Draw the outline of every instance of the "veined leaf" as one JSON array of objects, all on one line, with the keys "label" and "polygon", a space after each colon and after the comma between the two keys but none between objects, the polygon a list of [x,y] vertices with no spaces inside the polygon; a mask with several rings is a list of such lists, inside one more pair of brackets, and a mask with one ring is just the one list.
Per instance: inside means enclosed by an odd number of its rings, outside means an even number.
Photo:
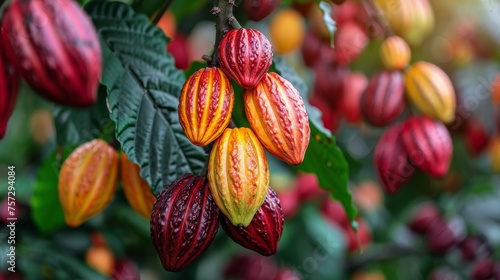
[{"label": "veined leaf", "polygon": [[161,30],[151,24],[145,15],[137,14],[127,5],[117,2],[92,1],[85,8],[92,19],[99,34],[102,44],[104,59],[102,83],[108,88],[108,103],[111,110],[111,119],[116,123],[116,137],[131,161],[140,165],[142,177],[148,181],[153,192],[157,194],[177,178],[186,173],[198,173],[203,167],[206,157],[202,148],[193,145],[184,134],[178,119],[178,99],[185,78],[183,73],[175,68],[173,59],[166,51],[167,39]]}]

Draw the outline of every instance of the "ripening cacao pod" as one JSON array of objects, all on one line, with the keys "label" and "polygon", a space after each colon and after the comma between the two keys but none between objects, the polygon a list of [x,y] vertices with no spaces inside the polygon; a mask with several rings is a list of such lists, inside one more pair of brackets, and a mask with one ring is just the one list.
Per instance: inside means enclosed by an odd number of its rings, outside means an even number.
[{"label": "ripening cacao pod", "polygon": [[439,208],[433,203],[429,202],[421,205],[417,208],[414,214],[409,223],[409,228],[414,232],[418,234],[425,234],[433,223],[437,221],[442,218]]},{"label": "ripening cacao pod", "polygon": [[320,62],[320,58],[322,43],[321,39],[314,33],[312,32],[307,32],[304,39],[302,44],[301,51],[303,61],[306,66],[310,67],[314,66],[317,62]]},{"label": "ripening cacao pod", "polygon": [[398,36],[391,36],[384,40],[382,44],[380,49],[380,53],[381,59],[385,67],[389,70],[401,70],[405,68],[409,64],[411,57],[411,51],[409,46],[404,39]]},{"label": "ripening cacao pod", "polygon": [[335,58],[338,63],[342,65],[346,65],[349,64],[357,58],[363,51],[367,45],[369,41],[368,37],[362,28],[356,23],[352,22],[348,22],[347,24],[341,25],[335,33],[334,38],[336,54]]},{"label": "ripening cacao pod", "polygon": [[493,248],[488,243],[485,237],[481,235],[469,235],[459,244],[459,248],[462,256],[462,259],[466,261],[472,261],[479,258],[490,257],[493,253]]},{"label": "ripening cacao pod", "polygon": [[438,67],[430,63],[421,61],[410,66],[405,73],[405,84],[407,96],[414,105],[427,116],[437,119],[445,123],[449,123],[454,120],[456,105],[456,96],[450,79],[445,72]]},{"label": "ripening cacao pod", "polygon": [[362,96],[368,85],[368,80],[364,74],[360,72],[352,72],[347,78],[344,82],[344,92],[341,98],[340,108],[345,118],[346,122],[353,124],[360,123],[362,119],[362,115],[360,107],[360,101]]},{"label": "ripening cacao pod", "polygon": [[309,143],[310,131],[308,118],[304,103],[299,93],[290,82],[275,73],[267,73],[260,83],[254,89],[247,89],[244,94],[245,112],[251,127],[267,150],[272,154],[291,165],[298,165],[303,161],[307,147]]},{"label": "ripening cacao pod", "polygon": [[384,71],[373,76],[371,79],[367,89],[361,97],[360,108],[365,120],[375,126],[384,126],[396,120],[403,111],[405,107],[404,88],[404,77],[399,71]]},{"label": "ripening cacao pod", "polygon": [[150,219],[153,206],[157,198],[151,192],[148,182],[140,176],[140,167],[136,164],[129,161],[126,154],[122,152],[120,159],[120,178],[123,190],[127,200],[135,211],[145,218]]},{"label": "ripening cacao pod", "polygon": [[164,269],[168,271],[181,271],[202,254],[211,244],[218,230],[218,220],[219,212],[210,193],[207,179],[196,175],[186,174],[179,178],[161,192],[158,197],[153,209],[150,222],[151,238],[154,246],[161,260]]},{"label": "ripening cacao pod", "polygon": [[334,107],[338,104],[342,97],[345,90],[345,81],[350,74],[350,70],[347,65],[342,65],[335,63],[324,62],[322,58],[321,61],[315,65],[314,70],[315,81],[314,82],[314,92],[318,95],[329,101],[327,105]]},{"label": "ripening cacao pod", "polygon": [[230,220],[221,214],[220,220],[221,226],[229,237],[234,241],[244,247],[254,251],[262,255],[267,256],[276,254],[283,230],[284,216],[280,205],[280,201],[275,192],[270,186],[267,195],[263,204],[258,210],[253,218],[251,223],[246,227],[240,225],[234,226]]},{"label": "ripening cacao pod", "polygon": [[421,169],[425,172],[434,177],[443,177],[448,171],[452,156],[452,142],[450,134],[443,124],[425,116],[415,116],[405,120],[401,135],[404,146],[412,164]]},{"label": "ripening cacao pod", "polygon": [[256,86],[271,66],[273,57],[272,46],[268,39],[258,30],[247,28],[231,29],[221,40],[218,50],[218,55],[221,69],[233,80],[241,86],[245,88],[251,88]]},{"label": "ripening cacao pod", "polygon": [[472,268],[471,273],[471,278],[469,279],[476,280],[487,280],[494,279],[493,277],[492,279],[493,273],[494,265],[493,261],[489,258],[483,258],[476,262]]},{"label": "ripening cacao pod", "polygon": [[250,224],[255,214],[264,202],[269,185],[270,175],[267,160],[265,156],[263,147],[251,129],[247,128],[236,128],[232,129],[228,128],[224,132],[221,137],[216,140],[209,157],[208,176],[210,190],[215,202],[221,211],[235,226],[242,225],[245,227]]},{"label": "ripening cacao pod", "polygon": [[220,68],[212,67],[207,67],[199,70],[194,73],[185,82],[180,95],[178,109],[180,122],[185,134],[192,143],[199,146],[205,146],[209,144],[219,137],[230,122],[234,103],[234,94],[233,89],[229,80]]},{"label": "ripening cacao pod", "polygon": [[118,169],[118,156],[115,150],[111,146],[101,139],[95,139],[80,146],[65,160],[60,170],[58,187],[59,191],[59,199],[61,203],[65,218],[66,224],[72,227],[76,227],[101,212],[109,203],[113,197],[117,185]]},{"label": "ripening cacao pod", "polygon": [[402,125],[398,123],[387,129],[376,144],[374,154],[374,162],[377,173],[382,186],[387,193],[392,194],[396,193],[411,177],[416,169],[409,163],[408,155],[401,139]]},{"label": "ripening cacao pod", "polygon": [[483,152],[488,146],[490,138],[486,127],[481,121],[477,120],[471,120],[469,125],[466,126],[465,135],[465,144],[468,151],[472,156],[477,156]]},{"label": "ripening cacao pod", "polygon": [[407,5],[412,7],[413,22],[413,26],[404,36],[411,44],[416,45],[420,45],[427,35],[431,33],[434,28],[435,20],[433,11],[431,6],[428,0],[411,0],[403,2]]},{"label": "ripening cacao pod", "polygon": [[115,258],[113,254],[107,246],[101,246],[93,245],[85,252],[85,259],[87,264],[94,269],[101,273],[102,275],[109,276],[112,274],[115,262]]},{"label": "ripening cacao pod", "polygon": [[0,39],[0,140],[4,137],[7,130],[8,122],[13,111],[15,106],[19,89],[19,78],[13,66],[8,62],[6,58],[2,40]]},{"label": "ripening cacao pod", "polygon": [[258,22],[267,17],[280,5],[280,0],[244,0],[244,10],[245,14],[250,20]]},{"label": "ripening cacao pod", "polygon": [[436,254],[444,254],[450,249],[457,244],[457,237],[450,225],[449,222],[443,219],[438,219],[431,224],[426,234],[427,246],[430,252]]},{"label": "ripening cacao pod", "polygon": [[3,17],[2,24],[2,36],[8,59],[15,67],[23,79],[41,96],[49,100],[62,105],[76,107],[87,107],[94,103],[97,97],[97,90],[101,73],[101,52],[100,43],[95,29],[90,19],[77,2],[72,0],[60,0],[56,1],[48,0],[14,0]]},{"label": "ripening cacao pod", "polygon": [[269,34],[273,49],[276,53],[281,55],[292,52],[300,47],[304,38],[306,30],[304,22],[304,19],[299,12],[291,8],[285,8],[276,13],[271,20],[269,24]]}]

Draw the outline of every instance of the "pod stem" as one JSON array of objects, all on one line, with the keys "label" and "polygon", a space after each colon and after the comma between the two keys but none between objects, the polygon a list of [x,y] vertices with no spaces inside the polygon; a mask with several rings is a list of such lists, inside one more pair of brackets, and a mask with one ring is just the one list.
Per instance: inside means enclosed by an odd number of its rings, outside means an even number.
[{"label": "pod stem", "polygon": [[[166,0],[162,7],[161,8],[156,15],[152,22],[153,24],[157,25],[157,24],[160,20],[163,15],[168,9],[171,4],[172,4],[173,0]],[[172,37],[171,39],[173,39]]]}]

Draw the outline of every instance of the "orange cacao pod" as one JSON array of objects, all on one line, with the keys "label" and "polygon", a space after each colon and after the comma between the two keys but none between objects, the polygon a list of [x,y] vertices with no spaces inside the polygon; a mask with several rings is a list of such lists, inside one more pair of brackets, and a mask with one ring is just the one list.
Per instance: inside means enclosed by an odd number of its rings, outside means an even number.
[{"label": "orange cacao pod", "polygon": [[419,61],[409,67],[405,73],[405,84],[407,96],[412,103],[421,111],[428,116],[441,121],[445,123],[449,123],[453,121],[455,116],[456,102],[456,96],[451,81],[445,72],[438,67],[428,62]]},{"label": "orange cacao pod", "polygon": [[204,146],[209,144],[220,136],[230,121],[234,103],[234,93],[230,81],[220,68],[208,67],[199,70],[189,77],[184,84],[179,101],[179,117],[181,125],[186,135],[194,145]]},{"label": "orange cacao pod", "polygon": [[386,68],[390,70],[399,70],[403,69],[407,66],[410,61],[411,57],[411,51],[409,46],[404,39],[398,36],[392,36],[384,40],[382,44],[380,51],[381,59]]},{"label": "orange cacao pod", "polygon": [[309,122],[304,103],[299,93],[290,82],[275,73],[268,73],[255,88],[246,90],[244,96],[245,109],[246,115],[252,128],[264,146],[269,152],[291,165],[298,165],[303,161],[307,147],[309,143],[310,131]]},{"label": "orange cacao pod", "polygon": [[76,227],[88,220],[102,211],[109,203],[113,197],[117,184],[118,162],[118,157],[116,151],[104,141],[99,139],[95,139],[80,146],[66,159],[61,168],[59,176],[59,197],[63,210],[66,222],[69,226]]},{"label": "orange cacao pod", "polygon": [[77,2],[72,0],[14,0],[4,15],[1,28],[4,45],[8,59],[15,67],[23,79],[42,97],[62,105],[77,107],[87,107],[94,103],[97,97],[97,90],[101,73],[101,50],[97,33],[90,19]]},{"label": "orange cacao pod", "polygon": [[241,224],[245,227],[249,225],[258,209],[261,207],[265,199],[269,185],[270,176],[268,164],[264,152],[264,150],[259,141],[251,129],[247,128],[236,128],[232,129],[228,128],[224,132],[220,138],[215,141],[209,160],[208,173],[208,177],[210,189],[215,202],[223,214],[236,226]]},{"label": "orange cacao pod", "polygon": [[151,216],[151,214],[156,198],[152,193],[148,184],[140,175],[140,166],[129,161],[126,154],[122,152],[120,159],[120,177],[123,190],[127,199],[130,204],[140,215],[149,220]]},{"label": "orange cacao pod", "polygon": [[91,267],[98,271],[102,274],[106,276],[110,276],[113,271],[115,260],[114,256],[107,246],[100,246],[92,245],[86,252],[85,257],[86,263]]},{"label": "orange cacao pod", "polygon": [[241,86],[245,88],[252,88],[258,83],[269,69],[272,63],[272,46],[268,39],[258,30],[247,28],[231,29],[223,38],[220,43],[218,51],[220,66],[224,72],[232,79]]}]

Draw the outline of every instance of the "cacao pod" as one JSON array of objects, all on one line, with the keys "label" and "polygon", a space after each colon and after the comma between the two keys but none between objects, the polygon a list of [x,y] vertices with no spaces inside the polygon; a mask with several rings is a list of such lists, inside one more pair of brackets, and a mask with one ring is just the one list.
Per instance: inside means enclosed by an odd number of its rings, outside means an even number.
[{"label": "cacao pod", "polygon": [[434,222],[430,225],[426,235],[427,242],[427,246],[430,252],[436,254],[444,254],[450,249],[457,244],[457,238],[454,232],[450,226],[448,222],[442,219],[438,219],[438,220]]},{"label": "cacao pod", "polygon": [[367,249],[371,245],[372,241],[372,233],[370,228],[366,221],[362,219],[357,219],[358,227],[358,231],[356,232],[349,226],[345,227],[343,232],[347,243],[347,248],[348,252],[353,253],[357,251],[363,251]]},{"label": "cacao pod", "polygon": [[395,194],[411,177],[416,169],[409,163],[408,155],[401,139],[402,125],[398,123],[387,129],[376,144],[374,154],[374,163],[378,177],[385,191],[389,194]]},{"label": "cacao pod", "polygon": [[269,35],[275,52],[280,55],[292,52],[299,48],[303,42],[306,30],[303,17],[295,9],[289,8],[285,8],[276,13],[271,20],[269,24]]},{"label": "cacao pod", "polygon": [[156,198],[151,191],[148,183],[140,175],[140,167],[136,164],[129,161],[126,154],[122,152],[120,159],[120,177],[123,190],[127,200],[135,211],[145,218],[149,220],[151,216],[151,214]]},{"label": "cacao pod", "polygon": [[132,260],[128,259],[117,259],[119,260],[115,260],[113,271],[111,275],[111,279],[114,280],[141,280],[139,269],[135,263]]},{"label": "cacao pod", "polygon": [[251,223],[246,227],[240,225],[234,226],[229,219],[222,215],[220,221],[222,227],[228,236],[234,241],[242,246],[265,256],[273,255],[277,252],[279,243],[283,230],[284,216],[280,205],[280,201],[275,192],[270,186],[267,195],[263,204],[258,210],[253,218]]},{"label": "cacao pod", "polygon": [[343,207],[339,202],[335,201],[328,197],[321,202],[320,210],[325,220],[335,225],[337,225],[343,228],[347,228],[350,227],[350,222],[345,211]]},{"label": "cacao pod", "polygon": [[299,275],[294,269],[290,268],[281,268],[278,272],[273,279],[274,280],[300,280],[302,279]]},{"label": "cacao pod", "polygon": [[497,174],[500,173],[500,136],[495,136],[491,139],[489,147],[489,153],[488,153],[490,158],[492,171]]},{"label": "cacao pod", "polygon": [[353,22],[349,22],[345,24],[340,26],[336,32],[335,31],[334,39],[336,55],[335,57],[337,62],[342,65],[347,65],[354,61],[363,51],[367,45],[369,41],[368,37],[362,28],[357,24]]},{"label": "cacao pod", "polygon": [[410,0],[403,3],[412,7],[413,21],[413,26],[404,36],[411,44],[416,45],[420,45],[425,38],[433,31],[435,22],[434,15],[432,8],[428,0]]},{"label": "cacao pod", "polygon": [[315,81],[314,82],[314,92],[318,95],[329,101],[327,105],[331,105],[334,109],[341,99],[345,90],[345,81],[350,74],[349,68],[345,65],[341,65],[333,63],[327,63],[321,59],[321,61],[315,65],[314,70]]},{"label": "cacao pod", "polygon": [[58,187],[59,197],[67,224],[72,227],[76,227],[101,212],[109,203],[113,197],[117,185],[118,167],[118,156],[115,150],[103,140],[95,139],[80,146],[65,160],[60,170]]},{"label": "cacao pod", "polygon": [[365,75],[360,72],[352,72],[347,78],[344,82],[345,83],[344,88],[345,90],[341,98],[341,110],[345,119],[347,123],[356,124],[362,121],[362,116],[360,107],[360,103],[361,97],[366,89],[368,85],[368,80]]},{"label": "cacao pod", "polygon": [[6,44],[0,39],[0,140],[4,137],[7,130],[8,122],[13,111],[15,107],[16,102],[19,89],[19,78],[13,66],[6,59],[3,45]]},{"label": "cacao pod", "polygon": [[267,17],[280,5],[280,0],[244,0],[244,10],[245,14],[250,20],[258,22]]},{"label": "cacao pod", "polygon": [[278,271],[278,266],[274,260],[274,259],[265,257],[254,253],[252,254],[246,254],[237,255],[231,258],[225,266],[223,272],[224,279],[254,280],[268,280],[272,278]]},{"label": "cacao pod", "polygon": [[87,264],[94,269],[98,271],[102,274],[106,276],[110,276],[113,271],[115,260],[114,256],[107,246],[97,246],[93,245],[86,251],[85,258]]},{"label": "cacao pod", "polygon": [[87,107],[94,103],[97,97],[97,90],[101,73],[101,54],[100,43],[95,29],[90,19],[76,1],[70,0],[14,0],[3,17],[2,24],[2,36],[8,59],[15,67],[23,79],[41,96],[49,100],[62,105],[76,107]]},{"label": "cacao pod", "polygon": [[303,161],[307,147],[309,143],[310,131],[308,118],[304,103],[299,93],[290,82],[275,73],[267,73],[260,83],[253,89],[247,89],[244,94],[245,112],[251,127],[255,132],[265,148],[272,154],[291,165],[298,165]]},{"label": "cacao pod", "polygon": [[270,176],[268,164],[264,152],[264,150],[259,141],[251,129],[247,128],[236,128],[232,129],[228,128],[224,132],[221,137],[216,140],[209,157],[208,173],[209,187],[215,202],[221,211],[235,226],[242,225],[246,227],[250,224],[255,214],[264,202],[269,185]]},{"label": "cacao pod", "polygon": [[168,271],[181,271],[202,254],[211,244],[218,230],[218,220],[219,212],[210,193],[207,179],[196,175],[186,174],[179,178],[166,188],[160,193],[154,206],[150,221],[151,237],[154,246],[161,260],[164,269]]},{"label": "cacao pod", "polygon": [[430,175],[434,177],[443,177],[448,171],[452,155],[452,142],[450,134],[443,124],[424,116],[417,116],[409,118],[404,122],[401,136],[405,148],[410,160],[414,165]]},{"label": "cacao pod", "polygon": [[483,258],[475,263],[471,271],[471,279],[474,280],[483,280],[494,279],[493,276],[494,263],[493,262],[490,258]]},{"label": "cacao pod", "polygon": [[231,29],[221,40],[218,50],[218,55],[221,69],[233,80],[242,87],[247,88],[251,88],[256,86],[271,66],[273,57],[272,46],[268,39],[258,30],[247,28]]},{"label": "cacao pod", "polygon": [[492,100],[495,104],[500,105],[500,74],[498,74],[497,73],[491,82],[490,91]]},{"label": "cacao pod", "polygon": [[465,135],[465,141],[466,147],[469,153],[474,156],[477,156],[483,152],[488,146],[490,138],[488,134],[487,129],[483,123],[478,120],[471,120],[470,124],[466,126]]},{"label": "cacao pod", "polygon": [[320,61],[320,55],[321,51],[322,43],[321,39],[315,34],[312,32],[306,32],[305,37],[301,48],[301,52],[303,61],[306,66],[311,67],[315,65],[316,63]]},{"label": "cacao pod", "polygon": [[337,110],[333,107],[329,106],[329,101],[317,94],[313,93],[309,101],[311,105],[317,108],[321,112],[321,116],[322,122],[325,128],[329,130],[333,133],[335,133],[339,127],[342,117]]},{"label": "cacao pod", "polygon": [[420,234],[425,234],[428,230],[433,222],[438,221],[441,217],[440,211],[435,204],[431,203],[426,203],[419,206],[416,210],[416,212],[410,221],[409,228],[414,232]]},{"label": "cacao pod", "polygon": [[204,146],[209,144],[219,137],[230,122],[234,103],[234,94],[233,89],[229,80],[220,68],[208,67],[197,71],[187,79],[183,86],[179,100],[178,110],[180,122],[185,134],[192,143],[199,146]]},{"label": "cacao pod", "polygon": [[396,120],[403,111],[405,107],[404,88],[404,77],[399,71],[384,71],[373,76],[370,81],[368,87],[361,98],[360,108],[365,120],[375,126],[384,126]]},{"label": "cacao pod", "polygon": [[488,244],[486,239],[482,236],[478,236],[470,235],[465,238],[459,245],[459,248],[462,255],[463,260],[468,261],[472,261],[478,258],[490,257],[493,253],[492,247]]},{"label": "cacao pod", "polygon": [[455,116],[456,100],[454,89],[450,80],[446,73],[438,67],[430,63],[421,61],[410,66],[405,73],[405,82],[406,92],[409,99],[418,109],[428,116],[439,120],[445,123],[449,123],[453,121]]},{"label": "cacao pod", "polygon": [[409,46],[404,39],[398,36],[392,36],[385,39],[380,49],[380,53],[381,59],[385,67],[389,70],[401,70],[405,68],[409,64],[411,57],[411,51]]}]

